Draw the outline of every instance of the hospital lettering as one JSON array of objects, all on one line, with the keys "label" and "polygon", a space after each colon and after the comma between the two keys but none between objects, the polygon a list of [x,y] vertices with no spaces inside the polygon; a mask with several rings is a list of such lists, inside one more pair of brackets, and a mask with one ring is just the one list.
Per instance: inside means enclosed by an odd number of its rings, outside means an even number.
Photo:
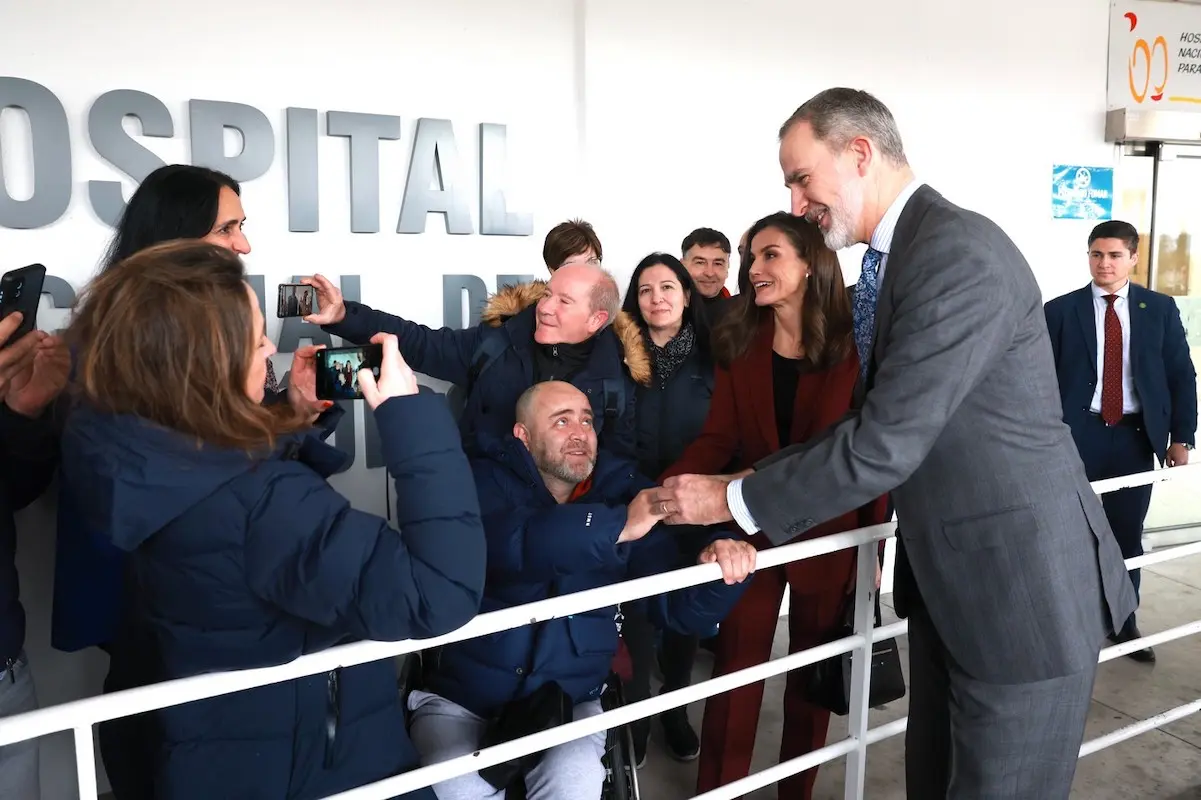
[{"label": "hospital lettering", "polygon": [[[458,139],[449,120],[422,118],[414,121],[407,177],[381,176],[379,169],[380,143],[402,139],[402,117],[346,111],[326,111],[323,131],[317,109],[290,107],[284,113],[289,232],[316,232],[319,228],[318,136],[348,139],[351,232],[376,234],[380,229],[380,192],[400,199],[400,212],[394,225],[397,233],[424,233],[428,214],[443,215],[447,233],[465,235],[477,232],[469,202],[473,188],[478,187],[478,233],[485,235],[530,236],[533,229],[532,215],[508,210],[506,199],[506,126],[486,122],[478,125],[478,174],[473,185],[462,160]],[[132,117],[142,137],[167,138],[186,135],[190,145],[191,163],[219,170],[244,183],[262,177],[277,161],[275,128],[260,109],[243,103],[203,99],[188,99],[186,132],[177,125],[167,105],[149,93],[117,88],[100,95],[87,112],[86,136],[96,153],[113,168],[139,183],[164,162],[126,131],[123,122]],[[66,214],[73,192],[71,127],[63,104],[49,88],[24,78],[0,76],[0,112],[11,108],[24,112],[32,144],[32,195],[17,201],[0,180],[0,228],[31,229],[49,226]],[[114,227],[125,207],[120,180],[88,180],[87,191],[91,207],[103,222]],[[225,130],[237,130],[241,143],[238,153],[226,153]]]}]

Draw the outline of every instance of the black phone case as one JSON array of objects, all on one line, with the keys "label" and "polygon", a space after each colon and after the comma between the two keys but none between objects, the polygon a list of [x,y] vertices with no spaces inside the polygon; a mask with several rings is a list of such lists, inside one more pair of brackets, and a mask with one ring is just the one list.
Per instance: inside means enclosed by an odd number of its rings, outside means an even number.
[{"label": "black phone case", "polygon": [[0,278],[0,320],[17,311],[23,314],[21,325],[2,345],[6,347],[17,341],[34,329],[46,272],[45,266],[39,264],[34,264],[4,273]]}]

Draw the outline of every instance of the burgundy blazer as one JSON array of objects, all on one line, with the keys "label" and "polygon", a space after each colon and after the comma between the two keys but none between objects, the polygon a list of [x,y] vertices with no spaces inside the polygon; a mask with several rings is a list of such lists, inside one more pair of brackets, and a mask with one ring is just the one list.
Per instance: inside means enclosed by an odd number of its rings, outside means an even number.
[{"label": "burgundy blazer", "polygon": [[[772,345],[774,334],[774,318],[765,319],[748,350],[727,368],[716,367],[714,392],[703,431],[659,480],[681,474],[718,474],[734,461],[736,470],[745,469],[788,445],[810,441],[850,412],[860,364],[854,350],[848,358],[826,370],[803,373],[799,379],[789,442],[780,442],[774,406]],[[854,549],[789,564],[789,579],[796,586],[798,582],[817,591],[848,583],[848,565],[853,576]],[[809,539],[887,521],[887,495],[871,503],[810,529],[792,541]],[[761,549],[771,545],[762,533],[750,538]]]}]

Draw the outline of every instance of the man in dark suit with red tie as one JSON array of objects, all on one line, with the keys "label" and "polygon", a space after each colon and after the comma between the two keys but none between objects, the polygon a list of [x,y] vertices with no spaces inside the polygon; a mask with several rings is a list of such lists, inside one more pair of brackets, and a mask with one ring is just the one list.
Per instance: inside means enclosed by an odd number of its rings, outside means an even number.
[{"label": "man in dark suit with red tie", "polygon": [[[1186,464],[1193,446],[1198,414],[1196,376],[1178,306],[1172,297],[1129,282],[1129,275],[1137,260],[1139,236],[1132,224],[1115,220],[1098,224],[1089,236],[1089,264],[1093,280],[1088,286],[1049,301],[1044,308],[1054,355],[1065,421],[1070,427],[1090,482],[1154,469],[1155,458],[1168,467]],[[1152,492],[1151,484],[1104,494],[1103,507],[1125,558],[1141,556],[1143,527]],[[1114,639],[1121,642],[1141,637],[1132,613]],[[1151,647],[1130,653],[1135,660],[1150,663],[1156,659]],[[1140,584],[1138,569],[1130,573],[1136,592]]]}]

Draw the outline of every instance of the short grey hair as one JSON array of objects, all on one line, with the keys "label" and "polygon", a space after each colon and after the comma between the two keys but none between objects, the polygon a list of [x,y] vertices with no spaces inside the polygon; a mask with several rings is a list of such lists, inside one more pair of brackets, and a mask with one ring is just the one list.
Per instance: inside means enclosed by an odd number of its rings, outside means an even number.
[{"label": "short grey hair", "polygon": [[620,310],[621,301],[620,290],[615,278],[608,270],[597,268],[600,274],[597,282],[593,287],[590,294],[590,305],[593,312],[602,310],[608,313],[605,327],[613,323]]},{"label": "short grey hair", "polygon": [[805,122],[810,125],[817,140],[824,142],[832,151],[841,152],[855,137],[864,136],[873,141],[885,158],[896,166],[906,166],[907,162],[901,137],[895,119],[886,105],[869,93],[861,90],[840,87],[824,90],[801,105],[780,128],[779,137],[782,141],[797,123]]}]

